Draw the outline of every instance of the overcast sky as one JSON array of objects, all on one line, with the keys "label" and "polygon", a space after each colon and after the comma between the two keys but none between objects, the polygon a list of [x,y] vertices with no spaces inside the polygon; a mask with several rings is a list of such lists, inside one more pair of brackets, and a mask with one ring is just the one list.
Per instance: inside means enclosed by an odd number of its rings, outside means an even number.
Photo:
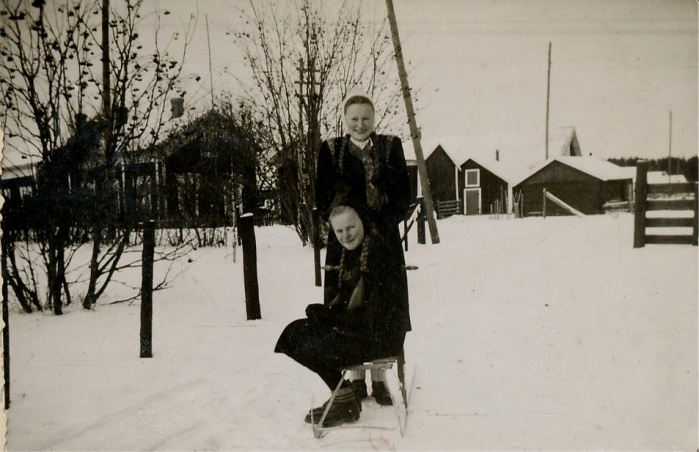
[{"label": "overcast sky", "polygon": [[[697,154],[697,1],[691,0],[433,0],[393,0],[405,57],[410,63],[409,85],[417,91],[418,124],[422,129],[423,150],[429,152],[439,143],[455,153],[491,153],[498,147],[502,153],[537,144],[543,147],[546,119],[546,95],[549,41],[552,47],[550,127],[575,126],[582,152],[606,158],[619,156],[664,157],[670,150],[670,110],[672,114],[672,156],[691,156]],[[187,70],[208,75],[208,52],[206,48],[206,22],[208,17],[215,90],[235,92],[238,88],[229,73],[245,69],[226,29],[239,26],[236,8],[248,2],[244,0],[199,0],[199,17],[195,39],[187,60]],[[172,17],[185,17],[198,8],[192,0],[169,0],[160,6],[176,10]],[[368,16],[386,17],[384,0],[364,0]],[[209,100],[208,83],[189,95],[188,102],[195,104]]]},{"label": "overcast sky", "polygon": [[[408,63],[410,85],[416,92],[417,121],[422,130],[422,148],[427,154],[441,143],[451,154],[472,156],[493,155],[497,148],[503,157],[532,146],[543,150],[546,125],[546,95],[549,41],[552,46],[550,127],[574,126],[584,155],[592,154],[604,158],[624,156],[655,158],[669,155],[690,157],[697,154],[698,105],[697,78],[697,0],[393,0],[405,58]],[[241,28],[239,10],[248,0],[152,0],[161,8],[173,13],[163,17],[165,30],[182,30],[191,13],[198,17],[184,72],[201,75],[205,82],[187,88],[186,104],[200,111],[210,107],[209,59],[207,45],[207,21],[211,43],[211,63],[215,95],[242,91],[233,74],[244,78],[247,70],[228,30]],[[364,0],[363,4],[368,18],[386,18],[385,0]],[[670,147],[670,114],[672,110],[672,135]],[[339,0],[326,0],[335,5]]]}]

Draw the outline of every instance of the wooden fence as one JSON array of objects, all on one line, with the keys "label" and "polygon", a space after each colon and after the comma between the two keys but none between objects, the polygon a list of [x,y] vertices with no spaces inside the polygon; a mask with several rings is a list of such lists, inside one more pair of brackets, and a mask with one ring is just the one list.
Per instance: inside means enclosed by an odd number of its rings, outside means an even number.
[{"label": "wooden fence", "polygon": [[449,200],[445,201],[437,201],[437,218],[439,219],[446,218],[455,214],[460,213],[460,202],[457,200]]},{"label": "wooden fence", "polygon": [[[689,244],[697,246],[698,240],[698,210],[697,205],[698,195],[696,182],[676,183],[648,184],[647,180],[648,162],[642,161],[637,164],[635,196],[634,248],[643,247],[647,244]],[[662,234],[649,233],[647,228],[692,228],[692,233]],[[664,216],[654,216],[648,217],[647,213],[651,211],[666,211],[677,212],[684,211],[686,215]],[[686,214],[691,212],[691,216]]]}]

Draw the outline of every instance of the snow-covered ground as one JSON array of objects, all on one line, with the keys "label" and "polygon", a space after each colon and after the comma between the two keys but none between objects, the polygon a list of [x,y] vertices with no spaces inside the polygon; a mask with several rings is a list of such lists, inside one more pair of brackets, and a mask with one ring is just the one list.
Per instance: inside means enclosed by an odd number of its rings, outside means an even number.
[{"label": "snow-covered ground", "polygon": [[[303,418],[308,409],[328,397],[320,378],[272,350],[279,333],[288,322],[302,316],[306,304],[321,301],[321,289],[314,285],[312,249],[301,247],[293,232],[281,226],[256,229],[262,321],[246,321],[241,252],[234,264],[231,248],[200,248],[179,263],[171,288],[154,294],[153,359],[139,359],[139,303],[107,304],[120,297],[117,286],[89,313],[71,305],[64,316],[11,313],[11,407],[8,414],[7,450],[423,450],[698,450],[697,343],[697,247],[672,245],[632,249],[633,217],[627,213],[611,215],[493,220],[487,217],[452,217],[438,222],[441,244],[418,245],[413,230],[406,260],[420,269],[409,273],[413,329],[406,341],[408,379],[416,378],[405,437],[392,430],[342,429],[316,440]],[[395,424],[392,409],[367,400],[360,423]]]}]

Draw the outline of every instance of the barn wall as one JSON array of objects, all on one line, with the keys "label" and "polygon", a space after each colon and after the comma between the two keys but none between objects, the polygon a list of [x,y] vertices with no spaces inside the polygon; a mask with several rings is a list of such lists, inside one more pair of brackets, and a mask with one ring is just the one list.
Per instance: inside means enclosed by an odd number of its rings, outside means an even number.
[{"label": "barn wall", "polygon": [[440,201],[455,200],[456,196],[455,165],[442,149],[439,146],[426,160],[426,164],[431,194],[434,201]]},{"label": "barn wall", "polygon": [[407,165],[408,176],[410,184],[411,196],[411,203],[416,201],[418,192],[418,186],[419,182],[418,173],[418,169],[417,165]]},{"label": "barn wall", "polygon": [[[522,190],[525,216],[536,214],[540,214],[543,210],[543,190],[545,187],[547,191],[579,211],[585,214],[595,214],[602,213],[602,182],[598,180],[592,179],[588,181],[549,183],[526,184],[516,187],[517,191]],[[546,214],[554,216],[559,215],[569,215],[570,213],[556,204],[552,201],[548,200]]]},{"label": "barn wall", "polygon": [[[516,187],[515,191],[523,190],[524,215],[540,214],[543,210],[543,189],[546,188],[549,192],[574,208],[585,214],[598,214],[603,212],[602,206],[605,198],[605,191],[604,182],[588,174],[555,161],[530,177]],[[567,211],[551,201],[547,201],[547,215],[570,215]]]}]

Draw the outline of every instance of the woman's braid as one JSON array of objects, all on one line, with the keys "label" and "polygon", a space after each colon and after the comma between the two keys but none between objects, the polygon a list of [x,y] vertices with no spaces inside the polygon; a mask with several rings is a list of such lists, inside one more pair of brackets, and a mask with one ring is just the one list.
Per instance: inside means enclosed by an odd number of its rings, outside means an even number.
[{"label": "woman's braid", "polygon": [[[368,262],[371,239],[370,234],[366,234],[364,239],[361,246],[362,246],[360,257],[360,264],[359,273],[366,273],[368,266]],[[347,250],[343,247],[342,251],[339,265],[333,268],[338,270],[338,284],[343,285],[344,278],[346,271],[346,254]]]},{"label": "woman's braid", "polygon": [[339,173],[343,175],[344,169],[344,158],[349,141],[349,135],[345,135],[341,140],[340,149],[337,165],[338,164]]},{"label": "woman's braid", "polygon": [[368,263],[368,259],[370,244],[371,239],[369,234],[367,234],[364,239],[362,246],[362,250],[360,258],[360,273],[366,273]]},{"label": "woman's braid", "polygon": [[339,268],[338,275],[338,285],[341,286],[342,284],[344,273],[344,269],[346,257],[346,250],[344,247],[342,250],[340,262],[338,268]]}]

